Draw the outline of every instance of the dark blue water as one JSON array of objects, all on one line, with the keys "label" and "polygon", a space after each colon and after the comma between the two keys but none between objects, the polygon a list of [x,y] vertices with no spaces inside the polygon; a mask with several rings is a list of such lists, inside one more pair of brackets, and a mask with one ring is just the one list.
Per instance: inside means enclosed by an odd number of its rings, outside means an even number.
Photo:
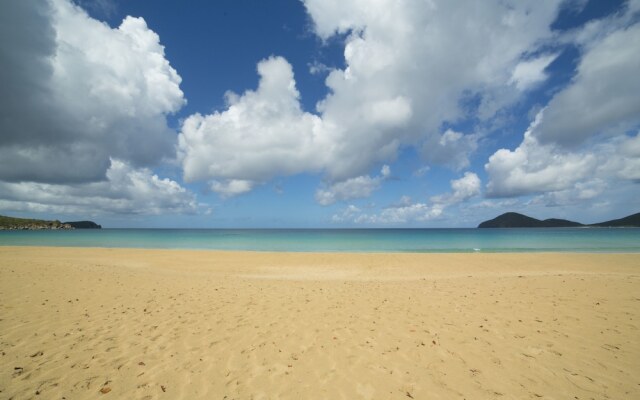
[{"label": "dark blue water", "polygon": [[251,229],[117,229],[50,231],[0,231],[0,246],[43,246],[131,248],[194,249],[312,252],[640,252],[640,228],[611,228],[505,229],[472,229]]}]

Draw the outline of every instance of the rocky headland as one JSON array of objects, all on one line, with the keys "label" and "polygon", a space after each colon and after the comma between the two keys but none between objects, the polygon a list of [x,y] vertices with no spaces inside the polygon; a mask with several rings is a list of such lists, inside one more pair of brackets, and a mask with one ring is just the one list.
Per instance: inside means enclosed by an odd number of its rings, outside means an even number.
[{"label": "rocky headland", "polygon": [[4,216],[0,215],[0,230],[60,230],[83,229],[100,229],[101,226],[92,221],[62,222],[58,220],[44,220],[19,218]]}]

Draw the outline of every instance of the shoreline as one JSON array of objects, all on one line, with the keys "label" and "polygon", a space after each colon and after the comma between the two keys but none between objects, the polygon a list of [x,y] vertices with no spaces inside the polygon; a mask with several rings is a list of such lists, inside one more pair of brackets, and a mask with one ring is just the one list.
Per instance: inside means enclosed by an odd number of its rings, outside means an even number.
[{"label": "shoreline", "polygon": [[301,253],[157,249],[0,246],[0,358],[5,368],[0,370],[0,397],[89,399],[98,397],[159,399],[218,398],[307,398],[404,399],[411,398],[632,398],[640,396],[640,257],[636,254],[528,253]]},{"label": "shoreline", "polygon": [[58,246],[48,245],[27,245],[15,244],[5,245],[0,243],[0,249],[61,249],[84,250],[123,250],[152,251],[171,251],[227,253],[239,253],[292,254],[327,255],[325,254],[348,255],[395,255],[399,254],[412,255],[454,255],[459,254],[464,255],[481,254],[492,255],[511,254],[515,255],[519,254],[530,255],[587,255],[591,254],[596,255],[633,255],[640,256],[640,250],[636,251],[624,251],[590,250],[579,251],[575,250],[549,250],[545,249],[541,250],[522,249],[497,251],[487,250],[450,251],[446,250],[438,251],[431,250],[419,251],[391,251],[387,250],[375,251],[366,250],[360,251],[325,250],[327,251],[313,250],[270,250],[232,249],[163,247],[111,247],[89,246],[72,246],[62,245]]},{"label": "shoreline", "polygon": [[[520,270],[525,272],[570,270],[575,271],[597,271],[601,273],[620,271],[640,276],[640,253],[544,252],[339,252],[236,250],[161,248],[34,246],[0,246],[0,266],[4,253],[16,252],[28,258],[43,252],[45,258],[52,255],[70,257],[71,260],[89,262],[93,259],[110,261],[106,265],[119,266],[118,261],[134,260],[141,262],[151,269],[147,272],[151,272],[154,264],[189,272],[191,265],[217,272],[223,270],[229,273],[272,267],[278,264],[293,268],[298,266],[302,269],[309,265],[331,268],[337,267],[353,270],[365,268],[367,273],[379,272],[376,276],[388,273],[390,268],[396,272],[404,270],[411,271],[418,267],[423,272],[439,272],[455,270],[467,272],[485,272],[490,270],[504,272]],[[229,263],[235,270],[231,269],[224,264]],[[185,265],[185,258],[189,259],[189,265]],[[515,264],[521,269],[513,269]],[[430,265],[435,261],[438,265]]]}]

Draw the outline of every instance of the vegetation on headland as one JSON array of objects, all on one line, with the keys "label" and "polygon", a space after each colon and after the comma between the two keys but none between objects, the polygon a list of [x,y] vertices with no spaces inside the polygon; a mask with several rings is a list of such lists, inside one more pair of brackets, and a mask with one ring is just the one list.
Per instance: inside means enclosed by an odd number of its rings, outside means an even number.
[{"label": "vegetation on headland", "polygon": [[64,222],[64,224],[68,224],[72,226],[73,228],[78,229],[102,229],[101,225],[98,224],[92,221],[71,221],[69,222]]},{"label": "vegetation on headland", "polygon": [[507,212],[491,220],[485,221],[479,224],[478,228],[547,228],[570,227],[640,227],[640,212],[623,218],[593,224],[584,224],[572,221],[552,218],[553,219],[540,220],[521,214],[513,212]]},{"label": "vegetation on headland", "polygon": [[595,227],[640,227],[640,213],[637,213],[623,218],[589,225]]},{"label": "vegetation on headland", "polygon": [[32,219],[18,218],[0,215],[0,230],[43,230],[88,229],[100,229],[101,226],[91,221],[62,222],[58,220],[46,220]]}]

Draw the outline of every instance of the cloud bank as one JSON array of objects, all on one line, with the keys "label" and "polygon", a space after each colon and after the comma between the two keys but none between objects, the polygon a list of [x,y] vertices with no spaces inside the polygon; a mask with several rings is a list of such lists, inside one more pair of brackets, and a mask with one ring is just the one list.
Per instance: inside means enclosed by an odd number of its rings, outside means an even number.
[{"label": "cloud bank", "polygon": [[404,224],[414,222],[425,222],[441,217],[446,208],[465,202],[481,194],[481,181],[475,173],[466,171],[463,177],[450,181],[451,192],[432,197],[429,202],[419,202],[413,203],[409,197],[403,196],[400,202],[385,208],[377,213],[367,213],[354,205],[350,205],[332,216],[332,221],[336,223],[377,224]]},{"label": "cloud bank", "polygon": [[0,209],[18,212],[39,212],[88,215],[119,214],[160,215],[164,213],[189,214],[198,212],[200,208],[194,195],[173,180],[161,178],[148,169],[136,169],[121,160],[112,159],[106,174],[106,180],[97,182],[70,184],[51,184],[31,182],[0,182],[0,191],[3,195],[0,204]]}]

